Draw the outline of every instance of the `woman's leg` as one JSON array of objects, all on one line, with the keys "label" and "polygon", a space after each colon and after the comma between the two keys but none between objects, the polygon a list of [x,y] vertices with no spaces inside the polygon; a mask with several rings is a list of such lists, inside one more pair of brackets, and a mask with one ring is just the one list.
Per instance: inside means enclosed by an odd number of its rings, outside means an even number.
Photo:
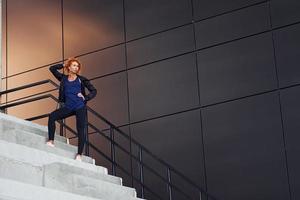
[{"label": "woman's leg", "polygon": [[56,129],[55,122],[57,120],[58,120],[71,116],[73,114],[71,110],[70,110],[65,107],[61,108],[60,108],[54,111],[49,115],[48,122],[48,139],[53,142],[55,133],[55,127]]},{"label": "woman's leg", "polygon": [[83,155],[82,154],[86,140],[86,132],[85,128],[86,124],[86,106],[83,107],[75,111],[76,113],[76,123],[78,135],[78,154],[81,155]]}]

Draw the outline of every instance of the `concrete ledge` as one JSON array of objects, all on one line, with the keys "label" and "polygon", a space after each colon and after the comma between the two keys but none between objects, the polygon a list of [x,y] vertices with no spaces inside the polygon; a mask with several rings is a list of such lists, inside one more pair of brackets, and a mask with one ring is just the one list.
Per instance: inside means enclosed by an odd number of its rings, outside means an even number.
[{"label": "concrete ledge", "polygon": [[[11,200],[65,200],[97,200],[94,198],[92,198],[74,194],[56,190],[51,189],[39,186],[32,185],[19,182],[11,180],[5,179],[0,178],[0,199]],[[102,199],[97,199],[100,200]]]},{"label": "concrete ledge", "polygon": [[37,166],[41,166],[53,163],[64,163],[73,166],[92,171],[98,173],[107,174],[107,169],[103,167],[88,163],[77,161],[71,158],[68,158],[43,151],[28,147],[21,145],[0,140],[0,156],[10,158],[19,161],[32,164],[32,165]]},{"label": "concrete ledge", "polygon": [[95,198],[110,200],[115,200],[132,198],[136,197],[135,189],[115,184],[99,179],[92,178],[84,176],[80,174],[64,173],[59,171],[55,171],[55,173],[46,170],[44,174],[44,185],[45,187],[64,191],[78,194]]},{"label": "concrete ledge", "polygon": [[72,145],[67,144],[67,138],[56,136],[55,147],[50,147],[45,144],[48,134],[47,126],[43,126],[8,115],[0,113],[0,200],[54,200],[52,199],[61,200],[97,200],[142,200],[137,198],[135,189],[123,186],[121,178],[109,175],[107,169],[103,167],[95,165],[94,159],[84,156],[83,158],[84,162],[77,161],[74,159],[77,152],[77,147]]},{"label": "concrete ledge", "polygon": [[31,164],[7,158],[0,156],[0,177],[2,178],[9,179],[25,183],[42,186],[43,182],[43,168],[41,167],[31,165]]},{"label": "concrete ledge", "polygon": [[[44,186],[45,179],[49,180],[54,179],[60,182],[64,182],[66,176],[71,177],[78,174],[81,176],[103,181],[117,186],[121,186],[121,178],[104,174],[97,173],[87,170],[73,166],[67,164],[57,163],[48,164],[42,167],[32,165],[32,164],[0,156],[0,177],[3,178],[10,179],[18,181],[35,185]],[[60,183],[57,184],[60,185]]]},{"label": "concrete ledge", "polygon": [[[47,126],[43,126],[29,121],[25,120],[9,115],[2,113],[0,113],[0,132],[13,129],[22,130],[37,134],[48,138],[48,128]],[[62,142],[67,143],[68,143],[68,139],[57,134],[55,134],[55,139]]]},{"label": "concrete ledge", "polygon": [[110,175],[98,173],[96,173],[92,171],[86,170],[82,170],[82,169],[75,166],[71,166],[63,163],[52,163],[44,166],[44,173],[46,174],[50,174],[48,175],[54,177],[52,178],[63,176],[67,174],[79,174],[82,176],[104,181],[115,184],[120,185],[122,185],[122,178]]},{"label": "concrete ledge", "polygon": [[[55,147],[50,147],[44,143],[46,143],[46,138],[40,135],[21,130],[11,129],[13,130],[7,130],[3,132],[0,132],[0,139],[5,141],[14,143],[26,146],[44,151],[62,156],[70,158],[74,158],[77,153],[77,147],[72,145],[71,145],[58,141],[55,142]],[[94,163],[94,159],[91,158],[86,156],[82,157],[83,162]]]}]

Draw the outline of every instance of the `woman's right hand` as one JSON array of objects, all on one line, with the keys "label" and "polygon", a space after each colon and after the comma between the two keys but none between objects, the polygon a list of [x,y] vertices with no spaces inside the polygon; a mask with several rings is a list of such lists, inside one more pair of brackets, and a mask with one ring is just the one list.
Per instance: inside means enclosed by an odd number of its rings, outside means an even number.
[{"label": "woman's right hand", "polygon": [[82,98],[84,102],[85,99],[82,93],[81,92],[77,94],[77,96]]}]

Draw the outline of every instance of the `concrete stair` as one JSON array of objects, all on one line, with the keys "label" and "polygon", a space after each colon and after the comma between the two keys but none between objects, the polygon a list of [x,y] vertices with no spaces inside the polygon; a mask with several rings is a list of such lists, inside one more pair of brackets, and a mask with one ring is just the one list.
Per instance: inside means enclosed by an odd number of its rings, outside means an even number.
[{"label": "concrete stair", "polygon": [[138,200],[135,189],[123,186],[121,178],[109,175],[106,168],[100,166],[96,166],[94,159],[85,156],[82,162],[74,160],[77,151],[77,147],[69,144],[67,139],[58,135],[55,136],[55,147],[50,147],[45,144],[47,137],[47,127],[43,126],[8,115],[0,113],[0,200],[21,200],[30,199],[35,200],[46,199],[69,199],[88,200],[92,199],[111,200]]}]

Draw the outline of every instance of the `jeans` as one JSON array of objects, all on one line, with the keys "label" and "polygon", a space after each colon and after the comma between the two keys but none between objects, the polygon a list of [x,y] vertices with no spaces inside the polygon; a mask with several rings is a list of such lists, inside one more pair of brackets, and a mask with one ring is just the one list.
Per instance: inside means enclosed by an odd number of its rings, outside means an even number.
[{"label": "jeans", "polygon": [[83,150],[86,140],[85,128],[86,122],[86,106],[83,106],[83,107],[76,110],[71,110],[66,107],[63,107],[58,109],[54,111],[49,115],[48,122],[48,128],[49,140],[54,140],[55,130],[56,126],[55,125],[55,121],[63,119],[69,117],[73,115],[76,115],[76,125],[78,136],[78,154],[82,155]]}]

